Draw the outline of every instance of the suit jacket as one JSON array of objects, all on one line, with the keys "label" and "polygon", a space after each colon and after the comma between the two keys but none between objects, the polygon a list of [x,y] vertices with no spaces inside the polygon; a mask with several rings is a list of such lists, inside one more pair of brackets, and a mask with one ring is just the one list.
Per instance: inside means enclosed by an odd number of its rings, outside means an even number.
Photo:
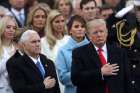
[{"label": "suit jacket", "polygon": [[45,89],[45,87],[43,83],[44,78],[42,76],[38,69],[34,63],[30,58],[30,57],[25,54],[25,55],[22,56],[15,60],[15,62],[13,62],[11,66],[7,66],[8,72],[9,72],[9,76],[12,88],[14,92],[15,93],[60,93],[59,86],[57,79],[55,68],[53,62],[45,57],[45,56],[40,54],[40,59],[45,70],[45,77],[50,76],[55,78],[56,79],[56,83],[55,87],[54,87],[50,89]]},{"label": "suit jacket", "polygon": [[104,93],[105,85],[107,85],[109,90],[109,93],[127,93],[126,88],[127,90],[127,77],[125,76],[129,75],[127,73],[127,64],[126,66],[127,58],[126,53],[120,49],[112,45],[107,44],[107,46],[108,58],[107,58],[109,63],[111,64],[116,63],[120,66],[119,68],[118,75],[114,76],[104,76],[102,77],[101,71],[101,67],[100,60],[97,53],[95,48],[94,47],[92,43],[89,43],[89,44],[78,48],[73,51],[72,58],[71,78],[73,83],[73,84],[77,86],[77,93]]},{"label": "suit jacket", "polygon": [[[20,22],[17,17],[12,11],[12,7],[11,6],[9,7],[8,8],[10,12],[10,15],[14,17],[17,23],[20,28],[23,28],[22,24]],[[27,8],[24,8],[24,18],[25,16],[24,27],[26,25],[27,17],[28,12],[29,12]]]}]

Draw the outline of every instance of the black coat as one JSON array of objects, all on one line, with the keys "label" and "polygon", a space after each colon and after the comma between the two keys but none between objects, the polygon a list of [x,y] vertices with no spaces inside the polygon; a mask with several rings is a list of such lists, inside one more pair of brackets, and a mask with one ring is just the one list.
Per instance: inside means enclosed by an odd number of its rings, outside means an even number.
[{"label": "black coat", "polygon": [[[72,59],[71,78],[74,85],[77,86],[77,93],[104,93],[105,85],[105,83],[108,87],[109,91],[109,93],[127,93],[127,87],[128,89],[127,83],[128,85],[127,78],[128,74],[127,65],[126,66],[127,59],[126,52],[114,46],[108,45],[107,43],[107,46],[108,58],[107,58],[109,63],[114,64],[112,63],[116,63],[120,66],[119,69],[120,69],[117,76],[104,76],[102,77],[101,70],[101,66],[99,58],[97,53],[92,43],[89,44],[81,47],[80,47],[74,50],[72,54]],[[104,80],[103,78],[104,77]]]},{"label": "black coat", "polygon": [[13,65],[7,65],[7,68],[9,75],[11,85],[14,92],[15,93],[60,93],[59,85],[57,79],[57,77],[54,65],[52,61],[48,59],[43,55],[40,54],[40,59],[44,68],[46,73],[45,72],[45,77],[50,76],[55,78],[56,79],[56,83],[55,87],[54,87],[50,89],[45,89],[45,87],[43,83],[43,79],[44,80],[38,69],[31,59],[26,54],[22,56],[15,60],[15,62],[11,63]]}]

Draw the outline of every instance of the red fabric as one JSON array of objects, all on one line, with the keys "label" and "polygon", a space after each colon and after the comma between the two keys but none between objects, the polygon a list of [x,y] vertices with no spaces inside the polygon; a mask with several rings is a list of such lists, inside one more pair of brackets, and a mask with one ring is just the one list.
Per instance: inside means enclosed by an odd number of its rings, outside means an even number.
[{"label": "red fabric", "polygon": [[102,66],[106,64],[107,63],[103,54],[102,53],[103,50],[100,48],[98,49],[98,53],[100,60]]},{"label": "red fabric", "polygon": [[[98,49],[98,53],[100,60],[102,66],[106,64],[107,63],[103,54],[102,53],[103,50],[100,48]],[[109,93],[108,88],[109,87],[105,86],[105,93]]]}]

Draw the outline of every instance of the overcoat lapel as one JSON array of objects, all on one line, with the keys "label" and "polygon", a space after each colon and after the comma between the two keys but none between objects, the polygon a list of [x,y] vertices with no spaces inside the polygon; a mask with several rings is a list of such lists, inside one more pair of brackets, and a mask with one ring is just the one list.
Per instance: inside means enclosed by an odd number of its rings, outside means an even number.
[{"label": "overcoat lapel", "polygon": [[[38,75],[41,79],[43,78],[39,70],[36,66],[32,60],[31,58],[30,60],[30,56],[29,58],[26,54],[23,56],[25,61],[23,62],[27,62],[24,64],[28,64],[26,65],[30,67],[29,68],[33,69],[36,75],[37,73]],[[31,72],[31,74],[32,74],[32,73]]]},{"label": "overcoat lapel", "polygon": [[88,56],[92,59],[90,60],[94,60],[90,62],[94,63],[92,62],[96,63],[92,65],[96,65],[95,64],[99,67],[101,67],[100,61],[98,55],[98,53],[97,53],[95,48],[92,43],[89,43],[88,48],[89,55]]}]

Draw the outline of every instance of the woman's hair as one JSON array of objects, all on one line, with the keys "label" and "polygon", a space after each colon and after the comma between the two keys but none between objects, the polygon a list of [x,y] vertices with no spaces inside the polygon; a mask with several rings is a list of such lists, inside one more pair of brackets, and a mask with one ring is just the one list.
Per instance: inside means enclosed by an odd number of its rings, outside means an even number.
[{"label": "woman's hair", "polygon": [[[70,0],[63,0],[70,6],[70,9],[69,16],[73,11],[72,1]],[[60,10],[59,9],[59,2],[62,0],[56,0],[54,5],[54,9]]]},{"label": "woman's hair", "polygon": [[[46,38],[49,44],[51,50],[54,46],[55,46],[57,38],[54,36],[54,30],[52,24],[52,23],[56,17],[63,15],[58,11],[56,10],[52,10],[49,14],[47,18],[47,24],[45,28],[46,34]],[[66,28],[66,24],[64,28],[65,28],[65,30],[62,34],[64,35],[67,31]]]},{"label": "woman's hair", "polygon": [[3,47],[2,49],[3,45],[3,35],[5,31],[7,24],[9,21],[10,20],[14,21],[14,23],[15,23],[17,28],[16,33],[18,29],[18,25],[15,19],[13,18],[15,17],[9,16],[4,16],[0,21],[0,56],[1,56],[3,52]]},{"label": "woman's hair", "polygon": [[71,17],[67,25],[67,28],[70,35],[70,31],[74,22],[75,21],[77,21],[80,22],[85,28],[87,32],[87,27],[86,22],[83,17],[82,17],[78,15],[75,15]]},{"label": "woman's hair", "polygon": [[46,16],[47,16],[51,9],[50,8],[47,4],[43,3],[40,3],[36,5],[31,8],[28,14],[26,26],[27,24],[27,27],[31,27],[33,23],[32,24],[33,20],[33,17],[36,11],[40,9],[44,11]]}]

